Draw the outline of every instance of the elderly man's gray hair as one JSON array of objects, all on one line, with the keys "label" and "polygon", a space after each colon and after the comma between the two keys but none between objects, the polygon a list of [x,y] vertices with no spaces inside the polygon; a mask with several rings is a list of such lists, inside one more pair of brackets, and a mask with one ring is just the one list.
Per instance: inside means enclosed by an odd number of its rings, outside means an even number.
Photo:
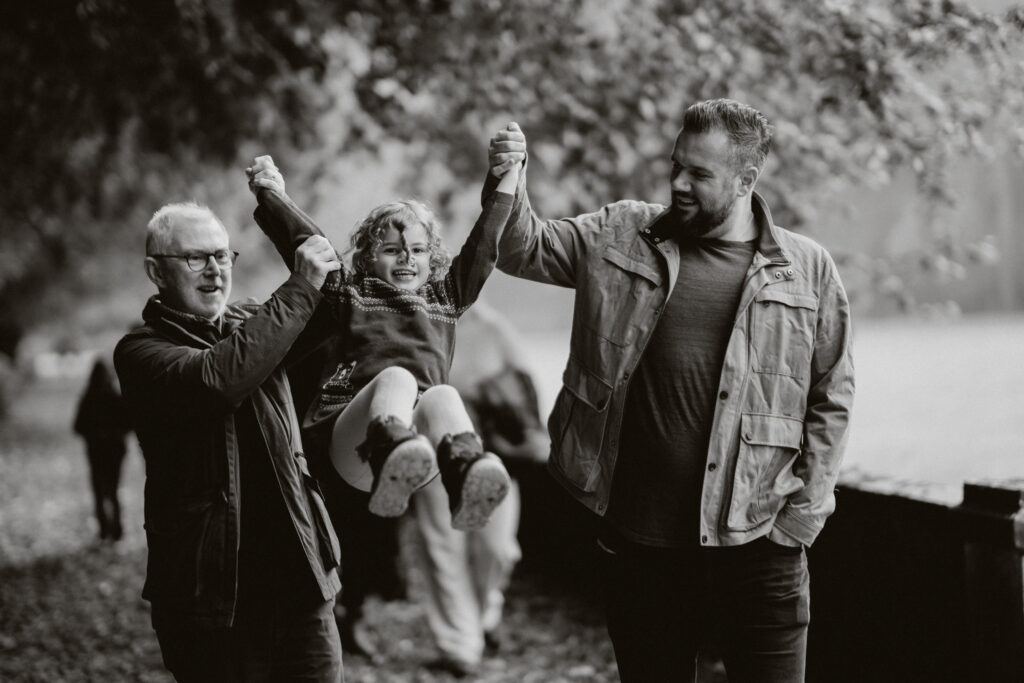
[{"label": "elderly man's gray hair", "polygon": [[176,221],[198,221],[212,219],[227,232],[222,222],[207,206],[193,201],[168,203],[161,207],[155,212],[147,225],[146,236],[146,255],[159,253],[167,248],[170,242],[170,236]]}]

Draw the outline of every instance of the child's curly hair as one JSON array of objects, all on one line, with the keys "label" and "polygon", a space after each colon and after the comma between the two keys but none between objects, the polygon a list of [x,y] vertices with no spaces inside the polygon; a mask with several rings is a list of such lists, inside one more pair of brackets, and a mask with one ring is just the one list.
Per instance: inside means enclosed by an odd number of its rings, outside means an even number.
[{"label": "child's curly hair", "polygon": [[385,235],[389,227],[393,227],[402,233],[406,227],[418,224],[423,226],[427,235],[430,258],[429,263],[431,271],[429,280],[436,281],[443,279],[451,262],[451,255],[441,242],[441,233],[440,224],[431,210],[424,203],[414,200],[399,200],[381,205],[373,209],[357,227],[351,236],[349,253],[352,259],[352,266],[356,274],[365,275],[371,274],[377,248],[383,244]]}]

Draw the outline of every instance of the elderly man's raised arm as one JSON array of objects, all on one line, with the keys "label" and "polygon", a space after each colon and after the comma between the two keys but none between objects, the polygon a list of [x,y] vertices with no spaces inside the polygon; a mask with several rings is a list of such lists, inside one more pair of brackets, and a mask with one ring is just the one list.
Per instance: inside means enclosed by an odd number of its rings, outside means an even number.
[{"label": "elderly man's raised arm", "polygon": [[[228,336],[206,346],[176,343],[163,336],[157,337],[141,333],[130,333],[118,343],[114,356],[117,371],[126,392],[153,402],[173,404],[180,409],[218,409],[229,413],[262,384],[282,362],[309,321],[322,297],[319,291],[328,273],[338,268],[333,249],[324,237],[309,239],[297,252],[297,271]],[[154,324],[174,327],[174,322],[161,320]],[[171,334],[189,335],[187,331],[180,329]]]}]

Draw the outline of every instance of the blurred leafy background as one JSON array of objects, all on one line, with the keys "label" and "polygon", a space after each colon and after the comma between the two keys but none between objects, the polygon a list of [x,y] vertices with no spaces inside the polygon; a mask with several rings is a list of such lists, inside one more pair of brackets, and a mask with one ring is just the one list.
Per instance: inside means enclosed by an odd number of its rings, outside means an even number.
[{"label": "blurred leafy background", "polygon": [[[945,1],[693,0],[350,0],[346,2],[187,0],[46,0],[36,3],[5,3],[0,16],[0,137],[9,169],[0,187],[5,216],[0,234],[0,350],[12,356],[25,333],[59,319],[62,331],[125,325],[141,308],[141,227],[162,202],[191,196],[207,202],[233,227],[252,226],[241,171],[254,153],[272,152],[287,172],[291,191],[342,238],[371,202],[405,192],[427,198],[454,226],[468,211],[485,168],[485,141],[505,120],[516,119],[527,133],[536,162],[531,167],[531,188],[545,214],[569,214],[624,197],[665,199],[666,157],[683,109],[697,99],[730,95],[766,111],[777,128],[777,145],[762,187],[782,224],[826,235],[848,204],[864,197],[849,191],[910,178],[909,191],[925,198],[932,224],[958,199],[954,168],[970,156],[1003,157],[1024,147],[1024,69],[1020,42],[1024,11]],[[923,238],[913,266],[958,273],[957,264],[994,260],[999,247],[990,237],[942,229]],[[871,272],[866,283],[908,303],[906,266],[895,259],[858,259],[853,248],[840,255],[846,269]],[[238,283],[253,281],[274,261],[248,228],[237,238],[247,248]]]},{"label": "blurred leafy background", "polygon": [[[11,395],[16,359],[107,345],[135,319],[152,288],[141,270],[144,224],[160,203],[191,198],[206,202],[224,219],[243,255],[237,267],[234,295],[266,297],[286,272],[253,222],[242,170],[256,154],[271,153],[286,172],[290,192],[342,247],[350,229],[375,203],[411,194],[431,202],[448,227],[448,244],[458,246],[473,220],[490,134],[513,119],[527,132],[532,156],[530,190],[542,215],[568,215],[624,197],[667,200],[667,157],[684,108],[699,99],[728,95],[766,111],[777,129],[776,146],[761,184],[779,223],[809,233],[834,253],[859,314],[936,314],[1024,308],[1024,240],[1019,229],[1024,187],[1024,10],[1000,0],[946,1],[748,0],[350,0],[346,1],[46,0],[36,3],[5,3],[0,12],[0,139],[8,170],[0,184],[0,394]],[[524,329],[565,329],[572,295],[498,275],[483,295]]]},{"label": "blurred leafy background", "polygon": [[[1024,438],[1023,367],[1013,362],[1024,336],[1024,46],[1024,8],[1004,0],[501,0],[41,0],[0,3],[0,145],[7,170],[0,178],[0,452],[0,568],[10,562],[12,590],[0,593],[23,611],[0,609],[0,648],[11,680],[144,680],[142,668],[164,681],[143,604],[135,602],[144,552],[140,514],[141,460],[130,461],[124,486],[130,511],[128,546],[79,557],[90,520],[84,460],[69,430],[74,402],[95,352],[108,353],[154,290],[142,271],[144,225],[164,202],[194,198],[207,203],[224,219],[242,256],[236,267],[234,295],[266,298],[286,273],[254,222],[243,170],[256,154],[271,153],[287,175],[289,191],[342,247],[350,228],[377,203],[405,194],[428,200],[444,220],[449,246],[459,246],[475,215],[489,137],[509,120],[518,121],[530,139],[530,193],[542,216],[568,215],[626,197],[666,201],[668,155],[685,106],[700,99],[727,95],[763,110],[777,127],[777,144],[760,185],[778,221],[824,242],[836,258],[857,312],[858,401],[846,464],[894,476],[947,483],[953,501],[966,477],[1023,475],[1018,446]],[[546,404],[560,384],[572,293],[494,275],[483,295],[526,333]],[[533,645],[503,680],[520,680],[536,663]],[[596,626],[577,648],[584,663],[603,639]],[[556,638],[542,615],[543,629],[522,622],[521,633]],[[108,609],[131,624],[112,629],[101,614]],[[31,564],[65,550],[72,553],[54,563]],[[78,589],[99,582],[99,597]]]}]

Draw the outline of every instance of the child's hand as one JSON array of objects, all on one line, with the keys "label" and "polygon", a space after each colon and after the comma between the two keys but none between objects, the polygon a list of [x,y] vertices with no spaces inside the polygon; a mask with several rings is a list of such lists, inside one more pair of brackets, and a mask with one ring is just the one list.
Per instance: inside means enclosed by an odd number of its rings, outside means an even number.
[{"label": "child's hand", "polygon": [[526,157],[526,138],[516,122],[510,122],[505,129],[497,132],[491,139],[488,150],[490,172],[496,177],[501,178],[511,169],[524,161]]},{"label": "child's hand", "polygon": [[283,177],[270,155],[264,155],[255,158],[252,166],[245,169],[248,179],[249,188],[255,196],[260,188],[265,188],[276,191],[280,194],[285,194],[285,182]]}]

